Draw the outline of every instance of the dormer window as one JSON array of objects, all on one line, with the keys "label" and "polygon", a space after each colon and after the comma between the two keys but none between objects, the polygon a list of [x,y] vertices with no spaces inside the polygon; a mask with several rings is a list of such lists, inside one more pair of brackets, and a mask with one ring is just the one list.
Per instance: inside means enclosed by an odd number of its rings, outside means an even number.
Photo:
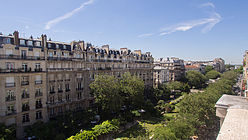
[{"label": "dormer window", "polygon": [[29,41],[27,42],[28,46],[33,46],[33,41]]},{"label": "dormer window", "polygon": [[63,45],[63,49],[66,49],[66,45]]},{"label": "dormer window", "polygon": [[40,47],[41,46],[41,42],[37,41],[35,42],[35,46]]},{"label": "dormer window", "polygon": [[20,45],[25,45],[25,40],[20,40]]},{"label": "dormer window", "polygon": [[5,44],[11,44],[11,39],[9,38],[5,38],[4,41]]},{"label": "dormer window", "polygon": [[56,49],[59,49],[59,44],[56,44]]},{"label": "dormer window", "polygon": [[48,46],[48,48],[51,48],[51,43],[49,43]]}]

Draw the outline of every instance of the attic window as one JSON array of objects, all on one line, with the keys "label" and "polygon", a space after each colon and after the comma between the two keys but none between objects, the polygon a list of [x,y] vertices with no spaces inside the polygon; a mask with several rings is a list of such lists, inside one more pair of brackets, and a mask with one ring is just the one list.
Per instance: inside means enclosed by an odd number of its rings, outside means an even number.
[{"label": "attic window", "polygon": [[59,49],[59,44],[56,44],[56,49]]},{"label": "attic window", "polygon": [[66,49],[66,45],[63,45],[63,49]]}]

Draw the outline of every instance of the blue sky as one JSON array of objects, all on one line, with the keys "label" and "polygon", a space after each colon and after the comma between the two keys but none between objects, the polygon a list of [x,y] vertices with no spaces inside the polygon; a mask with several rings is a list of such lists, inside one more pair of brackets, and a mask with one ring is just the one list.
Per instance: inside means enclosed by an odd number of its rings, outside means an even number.
[{"label": "blue sky", "polygon": [[144,52],[149,50],[155,58],[164,57],[178,57],[187,60],[211,60],[217,57],[225,59],[227,63],[241,64],[243,54],[248,44],[248,7],[247,9],[248,1],[244,0],[188,0],[72,0],[44,0],[40,1],[34,0],[10,0],[1,2],[0,15],[1,19],[0,30],[3,34],[13,33],[14,30],[18,30],[23,38],[32,35],[36,38],[42,34],[47,34],[52,40],[68,42],[74,40],[84,40],[98,46],[108,44],[113,48],[118,49],[122,47],[127,47],[131,49],[140,49]]}]

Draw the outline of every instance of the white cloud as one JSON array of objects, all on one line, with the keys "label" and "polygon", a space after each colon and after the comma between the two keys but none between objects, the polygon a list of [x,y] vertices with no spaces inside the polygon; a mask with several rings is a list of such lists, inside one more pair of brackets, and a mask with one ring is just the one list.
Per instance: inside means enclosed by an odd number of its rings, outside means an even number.
[{"label": "white cloud", "polygon": [[210,7],[215,8],[215,5],[212,3],[210,2],[206,2],[208,3],[201,4],[200,7]]},{"label": "white cloud", "polygon": [[147,34],[142,34],[138,35],[139,38],[152,36],[154,34],[150,33],[145,33]]},{"label": "white cloud", "polygon": [[69,18],[78,12],[85,7],[93,3],[95,1],[93,0],[88,0],[88,1],[81,4],[80,7],[79,7],[75,9],[70,12],[67,13],[62,16],[56,18],[47,22],[45,26],[46,31],[47,30],[49,29],[56,24],[64,20]]},{"label": "white cloud", "polygon": [[214,12],[213,15],[208,18],[204,18],[200,19],[187,22],[177,24],[177,25],[172,26],[168,28],[165,28],[161,30],[160,35],[166,35],[179,31],[187,31],[195,27],[201,26],[205,26],[204,27],[202,30],[203,33],[205,33],[211,30],[215,25],[221,21],[221,16],[217,13]]}]

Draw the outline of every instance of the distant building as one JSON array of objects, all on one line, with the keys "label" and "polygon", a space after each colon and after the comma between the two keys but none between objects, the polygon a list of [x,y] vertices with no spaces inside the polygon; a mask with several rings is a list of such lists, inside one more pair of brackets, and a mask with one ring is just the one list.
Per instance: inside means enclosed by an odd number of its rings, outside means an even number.
[{"label": "distant building", "polygon": [[[167,74],[167,76],[161,76],[164,77],[168,77],[164,79],[170,79],[167,81],[175,81],[179,80],[185,76],[185,69],[184,62],[183,60],[178,58],[173,57],[171,58],[161,58],[157,60],[154,61],[155,68],[160,68],[155,66],[160,66],[162,70],[163,69],[168,71],[169,72],[164,72],[164,74]],[[158,80],[156,81],[164,81],[162,80],[156,79]],[[168,75],[169,74],[169,77]]]},{"label": "distant building", "polygon": [[153,71],[154,87],[158,87],[159,84],[163,84],[164,83],[169,82],[170,78],[170,73],[168,72],[170,72],[168,68],[160,66],[155,66],[153,70]]},{"label": "distant building", "polygon": [[185,65],[185,69],[186,73],[188,71],[197,71],[203,74],[205,73],[205,66],[203,65],[199,65],[193,64],[195,65]]}]

